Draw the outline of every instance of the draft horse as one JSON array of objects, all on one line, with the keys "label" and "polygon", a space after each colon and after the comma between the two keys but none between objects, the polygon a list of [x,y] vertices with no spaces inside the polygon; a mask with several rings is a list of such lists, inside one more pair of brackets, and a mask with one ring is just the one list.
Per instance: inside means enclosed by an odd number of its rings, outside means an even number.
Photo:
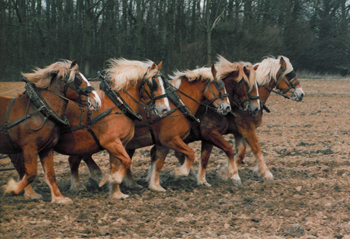
[{"label": "draft horse", "polygon": [[[131,167],[131,160],[125,149],[125,145],[133,138],[135,130],[134,127],[134,122],[142,119],[141,115],[137,113],[139,107],[148,112],[151,110],[155,112],[159,115],[163,115],[170,110],[168,99],[165,96],[165,91],[160,73],[162,63],[157,65],[151,61],[134,61],[123,59],[109,59],[109,68],[105,70],[105,79],[101,81],[100,88],[97,92],[102,101],[102,106],[100,110],[93,112],[84,110],[73,104],[69,104],[66,112],[66,116],[70,123],[70,127],[61,128],[61,136],[54,150],[62,154],[70,155],[69,160],[71,167],[75,168],[74,163],[81,160],[83,155],[96,153],[103,149],[108,151],[110,159],[110,196],[113,198],[125,198],[129,196],[120,192],[119,185],[122,182],[126,172]],[[36,194],[31,187],[26,188],[30,197],[36,197]],[[83,185],[78,185],[73,183],[72,186],[80,187]]]},{"label": "draft horse", "polygon": [[[202,153],[198,178],[202,178],[203,182],[206,182],[205,177],[205,172],[213,145],[206,138],[220,138],[220,134],[233,134],[235,138],[235,143],[236,153],[235,160],[238,166],[244,158],[247,144],[249,145],[258,163],[255,168],[254,171],[259,173],[267,181],[273,181],[273,176],[267,166],[262,154],[256,132],[256,128],[262,124],[263,108],[269,112],[265,104],[271,92],[272,91],[296,101],[301,101],[304,96],[302,89],[291,64],[287,57],[281,56],[276,59],[272,58],[268,58],[253,66],[256,71],[256,80],[258,85],[258,89],[262,107],[258,114],[252,114],[246,111],[239,110],[239,107],[233,107],[235,116],[229,115],[225,117],[219,117],[219,115],[209,111],[200,117],[201,121],[200,130],[202,134]],[[226,179],[231,176],[229,163],[220,168],[220,175]],[[182,155],[176,154],[180,162],[184,160]],[[229,145],[225,146],[224,151],[229,150]],[[251,63],[243,63],[251,68]],[[207,182],[203,184],[210,186]],[[277,88],[278,91],[273,90]]]},{"label": "draft horse", "polygon": [[[257,96],[257,91],[250,96],[249,91],[253,88],[254,82],[254,70],[252,73],[252,78],[250,79],[245,75],[250,73],[248,69],[241,68],[236,64],[227,64],[226,67],[218,68],[218,72],[216,72],[216,68],[213,67],[215,73],[213,73],[214,77],[224,82],[225,88],[228,92],[235,92],[235,94],[228,93],[229,102],[232,103],[234,98],[239,100],[240,104],[237,104],[237,107],[255,112],[259,110],[259,104]],[[152,164],[151,164],[149,177],[150,179],[150,189],[158,191],[165,191],[159,184],[159,178],[160,170],[162,167],[166,156],[169,151],[170,146],[163,144],[156,144],[151,150]],[[195,112],[197,116],[206,112],[214,112],[211,108],[207,109],[208,101],[204,101]],[[238,171],[234,159],[234,155],[232,152],[229,156],[231,159],[232,173],[232,177],[239,180]],[[192,128],[187,129],[187,134],[181,139],[184,140],[193,135],[193,130],[198,124],[197,122],[193,122],[188,126]],[[189,74],[185,72],[186,73],[177,72],[172,78],[174,82]],[[165,129],[161,131],[165,136],[169,137],[174,128],[164,127]],[[125,182],[129,185],[135,184],[131,174],[131,173],[127,175]],[[228,114],[219,114],[216,110],[215,112],[222,117]],[[178,150],[174,150],[177,154],[182,153]],[[185,163],[186,161],[187,154],[183,159]],[[183,144],[187,146],[187,139]],[[199,184],[203,182],[198,178]],[[186,164],[183,162],[182,167]],[[173,125],[168,123],[165,125]],[[152,184],[155,187],[151,187]],[[200,121],[201,125],[202,121]]]},{"label": "draft horse", "polygon": [[[186,161],[183,166],[175,170],[175,174],[181,176],[187,176],[191,166],[195,159],[195,154],[191,148],[182,141],[189,135],[192,123],[197,123],[197,119],[194,115],[205,98],[209,101],[210,105],[206,105],[206,107],[226,115],[231,109],[223,83],[215,77],[216,71],[214,67],[211,68],[202,68],[191,71],[183,72],[178,72],[172,81],[167,81],[166,88],[168,96],[175,94],[177,99],[170,101],[170,107],[171,109],[167,115],[163,117],[158,117],[150,115],[144,109],[140,109],[140,112],[143,117],[143,122],[135,122],[136,131],[133,139],[127,144],[126,149],[131,158],[136,149],[152,145],[156,145],[151,152],[151,165],[150,172],[152,176],[150,177],[149,188],[156,191],[166,191],[159,183],[159,175],[163,164],[155,166],[156,161],[164,155],[163,150],[167,152],[169,148],[182,153],[186,155]],[[92,175],[97,174],[101,174],[101,171],[89,154],[83,158],[87,164]],[[80,160],[71,161],[72,184],[78,182],[78,168]],[[137,186],[134,180],[126,180],[127,185],[131,187]],[[128,170],[128,178],[132,178],[131,171]],[[160,162],[165,161],[162,158]]]},{"label": "draft horse", "polygon": [[[266,105],[267,100],[272,92],[294,101],[301,102],[305,94],[297,77],[292,65],[287,57],[283,56],[279,56],[275,58],[270,57],[263,60],[262,62],[254,64],[257,74],[257,80],[259,87],[259,92],[262,104],[268,113],[270,112]],[[235,147],[237,152],[236,159],[238,166],[243,160],[245,156],[247,142],[250,147],[258,163],[254,169],[255,172],[260,172],[261,175],[268,180],[272,180],[274,176],[268,176],[268,174],[264,173],[264,169],[259,162],[263,161],[263,157],[259,142],[257,137],[256,130],[262,123],[263,110],[255,117],[242,114],[244,113],[237,114],[235,121],[236,128],[233,128],[231,132],[235,135]]]},{"label": "draft horse", "polygon": [[97,111],[101,106],[101,100],[94,89],[79,70],[76,61],[63,60],[52,64],[42,69],[36,68],[34,72],[23,74],[26,85],[26,91],[22,94],[15,98],[4,97],[0,97],[1,106],[0,111],[0,152],[11,155],[17,153],[21,154],[23,158],[21,162],[22,166],[20,175],[21,179],[18,183],[12,178],[5,187],[5,193],[19,194],[27,185],[34,181],[37,174],[37,157],[39,156],[45,172],[45,178],[50,188],[52,197],[52,202],[61,203],[71,203],[70,199],[62,195],[57,186],[55,178],[55,173],[53,165],[53,147],[58,142],[59,134],[59,126],[69,125],[64,115],[68,102],[77,102],[82,106],[96,109]]},{"label": "draft horse", "polygon": [[[203,185],[210,186],[206,179],[205,174],[211,149],[214,145],[224,151],[228,158],[226,171],[229,177],[235,185],[240,186],[241,182],[234,157],[234,152],[232,148],[222,135],[225,131],[231,127],[228,119],[234,119],[238,111],[244,112],[251,115],[257,115],[260,110],[260,101],[259,94],[256,82],[256,73],[251,64],[240,62],[231,63],[222,56],[218,56],[218,60],[215,64],[219,73],[218,77],[222,79],[228,92],[230,102],[234,110],[234,114],[222,115],[210,110],[199,109],[197,115],[200,120],[200,124],[192,124],[191,134],[186,138],[185,142],[188,143],[201,140],[201,161],[199,165],[199,170],[197,176],[197,181],[198,185]],[[185,160],[183,155],[176,152],[175,153],[181,164]],[[236,82],[243,82],[246,84],[237,84]]]}]

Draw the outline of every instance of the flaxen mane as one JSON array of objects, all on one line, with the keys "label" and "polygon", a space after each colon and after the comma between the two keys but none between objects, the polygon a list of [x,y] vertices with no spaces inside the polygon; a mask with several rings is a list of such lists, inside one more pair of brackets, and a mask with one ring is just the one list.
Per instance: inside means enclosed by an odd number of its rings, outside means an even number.
[{"label": "flaxen mane", "polygon": [[276,81],[278,79],[275,79],[278,72],[280,68],[280,58],[282,57],[285,61],[287,66],[285,71],[283,75],[287,74],[293,70],[293,66],[291,65],[290,60],[286,57],[284,56],[279,56],[277,59],[272,57],[269,57],[265,59],[261,62],[254,65],[254,67],[258,65],[259,66],[257,70],[256,69],[257,79],[257,83],[260,85],[264,85],[269,83],[272,79]]},{"label": "flaxen mane", "polygon": [[252,90],[255,83],[255,77],[250,77],[254,75],[252,75],[248,77],[244,72],[243,67],[245,66],[248,68],[252,68],[252,64],[248,62],[236,62],[232,63],[220,55],[217,56],[218,60],[215,64],[216,67],[218,71],[217,76],[220,80],[224,78],[233,71],[239,71],[239,74],[236,80],[239,81],[243,78],[245,82],[249,85],[249,88],[248,93]]},{"label": "flaxen mane", "polygon": [[42,69],[40,68],[35,68],[33,73],[22,73],[23,76],[27,78],[27,80],[28,80],[35,83],[35,85],[39,88],[45,88],[49,87],[52,77],[53,74],[57,74],[57,77],[63,80],[67,80],[69,82],[73,81],[75,77],[75,75],[78,71],[79,67],[76,63],[71,69],[71,66],[72,62],[68,60],[62,60],[60,61],[52,64]]},{"label": "flaxen mane", "polygon": [[170,82],[171,84],[177,88],[179,88],[181,84],[181,81],[182,77],[186,77],[187,78],[189,82],[197,80],[210,81],[214,81],[214,78],[211,71],[211,68],[207,67],[202,67],[204,68],[200,68],[193,70],[189,70],[181,72],[179,71],[174,72],[172,76],[168,76],[172,79]]},{"label": "flaxen mane", "polygon": [[108,78],[113,81],[114,85],[114,90],[118,91],[122,89],[126,89],[132,85],[136,85],[138,80],[142,79],[149,67],[151,67],[153,63],[152,61],[141,61],[129,60],[122,58],[116,59],[112,59],[108,60],[109,67],[106,72]]}]

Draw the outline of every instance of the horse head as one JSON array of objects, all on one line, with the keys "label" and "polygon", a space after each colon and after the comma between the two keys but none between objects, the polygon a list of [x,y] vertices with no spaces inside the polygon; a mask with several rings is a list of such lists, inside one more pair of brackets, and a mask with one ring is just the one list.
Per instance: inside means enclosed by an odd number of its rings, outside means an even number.
[{"label": "horse head", "polygon": [[279,89],[282,94],[284,94],[288,96],[293,100],[298,102],[302,101],[302,100],[305,95],[303,91],[299,81],[293,68],[288,58],[282,56],[278,56],[279,60],[280,68],[278,73],[277,74],[277,79],[276,88]]},{"label": "horse head", "polygon": [[[261,62],[254,65],[254,68],[257,72],[257,78],[259,86],[262,86],[270,91],[272,91],[285,97],[297,101],[301,101],[305,95],[298,79],[292,65],[287,57],[283,56],[279,56],[277,59],[269,57],[265,59]],[[273,91],[274,87],[278,89],[278,91]]]},{"label": "horse head", "polygon": [[79,68],[75,60],[73,61],[64,60],[52,64],[43,69],[37,68],[35,69],[34,73],[21,74],[25,77],[30,81],[34,82],[38,88],[46,89],[62,98],[71,100],[95,110],[98,110],[101,106],[101,100],[94,89],[90,84],[83,74],[79,72]]},{"label": "horse head", "polygon": [[165,92],[163,79],[160,70],[162,66],[162,61],[157,65],[153,62],[151,66],[147,70],[143,77],[141,87],[141,93],[142,91],[141,97],[146,101],[148,101],[147,105],[151,104],[151,108],[154,114],[160,116],[164,116],[169,110],[170,112],[170,107],[168,99]]},{"label": "horse head", "polygon": [[224,82],[229,95],[230,101],[232,105],[236,106],[240,110],[248,112],[254,116],[256,116],[260,110],[260,100],[257,85],[255,81],[256,74],[254,69],[250,63],[232,63],[227,60],[223,57],[219,56],[216,64],[219,70],[219,76]]},{"label": "horse head", "polygon": [[208,83],[204,91],[204,95],[206,99],[210,100],[210,101],[209,105],[213,105],[216,109],[217,113],[224,115],[227,115],[230,111],[231,113],[231,107],[228,96],[225,86],[224,82],[220,79],[216,77],[217,75],[217,71],[214,64],[213,66],[212,64],[211,71],[211,72],[214,78],[212,81],[208,81]]}]

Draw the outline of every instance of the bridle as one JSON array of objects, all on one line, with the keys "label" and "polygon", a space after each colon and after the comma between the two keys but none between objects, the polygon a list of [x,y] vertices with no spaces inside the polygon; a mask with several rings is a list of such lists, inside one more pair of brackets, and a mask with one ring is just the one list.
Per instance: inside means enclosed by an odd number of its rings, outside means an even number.
[{"label": "bridle", "polygon": [[[291,99],[291,97],[286,94],[288,92],[292,89],[296,89],[296,86],[300,84],[300,82],[298,79],[295,83],[291,82],[295,79],[296,75],[295,71],[293,70],[287,74],[283,75],[284,71],[285,73],[286,68],[283,67],[282,66],[277,78],[276,84],[274,87],[270,88],[266,87],[268,86],[262,85],[262,87],[263,87],[268,90],[268,91],[273,92],[284,97],[288,99]],[[288,88],[282,91],[277,91],[272,88],[276,88],[275,87],[278,89],[282,81],[288,86]]]},{"label": "bridle", "polygon": [[64,94],[65,98],[67,93],[68,88],[71,88],[78,96],[78,101],[81,101],[81,96],[88,96],[91,92],[95,90],[94,87],[90,86],[88,86],[84,88],[80,88],[80,84],[81,85],[83,80],[82,79],[79,75],[76,74],[74,80],[71,82],[69,84],[67,80],[65,80]]},{"label": "bridle", "polygon": [[[144,107],[146,110],[148,115],[150,110],[151,111],[153,111],[157,116],[157,112],[155,109],[155,101],[164,98],[165,98],[168,96],[165,94],[154,97],[154,90],[155,92],[158,88],[158,83],[155,79],[160,77],[163,81],[163,77],[161,73],[159,71],[157,74],[153,75],[151,79],[152,80],[151,82],[147,79],[145,77],[147,73],[149,68],[148,68],[142,79],[140,92],[140,96],[141,96],[145,93],[148,96],[149,100],[148,102],[144,101],[141,97],[141,102],[145,105]],[[148,92],[145,87],[146,83],[149,88],[150,91]]]},{"label": "bridle", "polygon": [[[210,81],[208,80],[206,85],[203,90],[204,93],[208,87],[212,93],[214,97],[213,99],[208,102],[210,103],[203,103],[197,100],[178,89],[175,90],[183,95],[197,103],[197,104],[202,105],[206,107],[206,110],[210,109],[215,111],[216,109],[215,107],[211,106],[214,101],[218,99],[220,99],[224,100],[224,98],[229,96],[227,93],[223,94],[222,95],[221,91],[225,86],[224,81],[220,79],[216,81]],[[211,86],[211,83],[213,83],[219,93],[220,94],[216,96]],[[172,87],[176,88],[173,86],[172,86]],[[200,78],[199,80],[201,80]]]},{"label": "bridle", "polygon": [[215,100],[220,99],[224,100],[224,98],[230,96],[226,93],[222,94],[221,91],[225,86],[225,85],[222,79],[220,79],[216,81],[213,81],[213,83],[215,87],[219,93],[219,94],[220,95],[216,96],[211,86],[210,81],[208,81],[206,87],[204,89],[205,92],[206,88],[209,88],[212,93],[214,97],[208,104],[209,105],[211,105]]},{"label": "bridle", "polygon": [[[249,89],[249,86],[247,82],[246,82],[243,77],[238,83],[237,81],[236,86],[237,84],[239,88],[237,92],[234,92],[234,98],[238,100],[230,100],[230,102],[231,104],[236,106],[239,110],[243,111],[247,111],[250,112],[250,110],[249,106],[251,102],[251,101],[260,99],[260,96],[253,96],[248,92],[244,91],[243,86],[242,88],[242,83],[243,81],[247,89]],[[244,96],[244,99],[242,100],[238,99],[238,97],[237,96],[239,91],[242,91]],[[245,103],[248,102],[248,104]]]}]

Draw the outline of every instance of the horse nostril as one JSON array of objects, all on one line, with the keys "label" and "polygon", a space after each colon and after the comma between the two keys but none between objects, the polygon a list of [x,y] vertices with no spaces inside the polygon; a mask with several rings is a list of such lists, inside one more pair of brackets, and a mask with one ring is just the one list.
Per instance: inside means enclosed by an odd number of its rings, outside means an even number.
[{"label": "horse nostril", "polygon": [[231,111],[231,107],[229,106],[227,106],[226,111],[229,112]]},{"label": "horse nostril", "polygon": [[167,109],[163,109],[162,112],[163,115],[167,113],[168,110]]}]

